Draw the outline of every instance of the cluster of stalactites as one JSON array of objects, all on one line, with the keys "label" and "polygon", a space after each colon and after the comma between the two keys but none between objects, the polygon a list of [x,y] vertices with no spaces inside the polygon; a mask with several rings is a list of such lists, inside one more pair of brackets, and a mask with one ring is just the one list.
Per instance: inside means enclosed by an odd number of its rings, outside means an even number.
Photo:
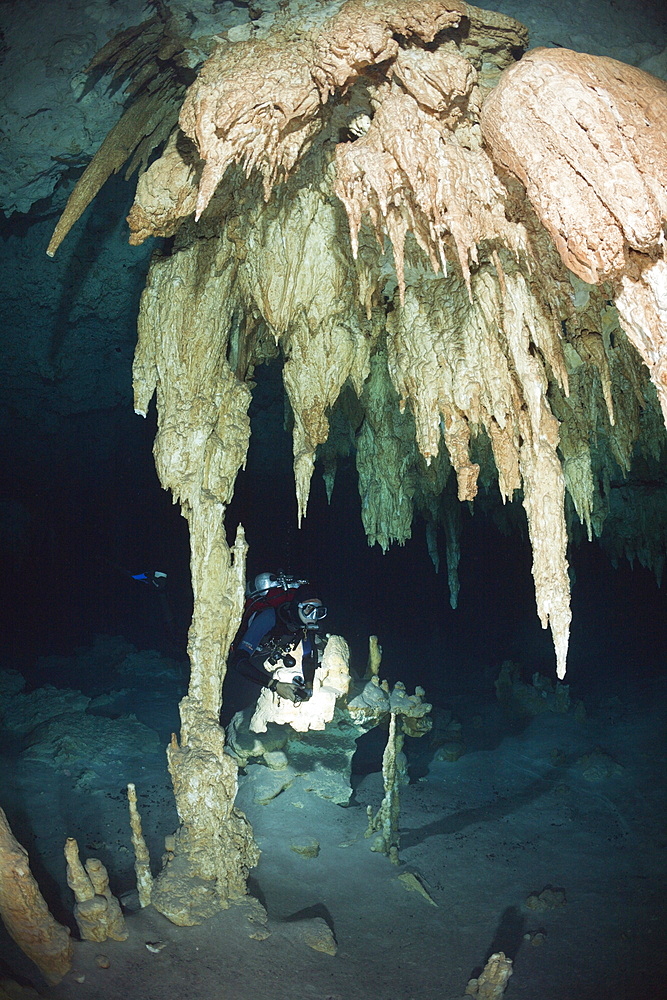
[{"label": "cluster of stalactites", "polygon": [[452,243],[469,293],[472,297],[470,267],[479,263],[477,247],[483,242],[507,246],[517,256],[527,250],[523,227],[508,220],[505,211],[506,193],[481,145],[481,137],[476,124],[479,108],[477,75],[469,60],[447,47],[434,51],[410,49],[400,51],[394,63],[392,81],[375,89],[371,100],[375,112],[366,132],[356,142],[339,144],[336,149],[334,190],[346,208],[349,221],[352,250],[356,258],[361,218],[368,217],[380,238],[387,234],[392,245],[401,302],[405,299],[404,249],[408,231],[428,256],[434,271],[447,272],[447,244]]},{"label": "cluster of stalactites", "polygon": [[[460,120],[475,88],[477,75],[471,64],[457,53],[457,46],[476,61],[488,87],[489,66],[497,73],[512,62],[513,53],[527,45],[527,30],[511,18],[481,10],[459,0],[387,0],[380,4],[359,0],[348,0],[340,6],[332,3],[332,14],[315,27],[299,31],[292,12],[277,18],[271,35],[230,45],[222,42],[203,66],[186,95],[179,115],[180,133],[172,143],[170,160],[157,166],[140,189],[129,221],[136,243],[150,235],[171,235],[182,219],[194,212],[197,221],[208,207],[230,165],[241,164],[247,177],[255,169],[261,177],[267,202],[275,186],[300,167],[303,157],[327,123],[335,98],[346,98],[358,80],[370,86],[395,78],[429,112],[434,111],[444,124]],[[430,53],[423,46],[457,31],[460,41],[448,41],[449,54]],[[453,206],[450,210],[451,219],[460,231],[461,245],[474,245],[463,223],[472,221],[466,207],[460,223]],[[469,167],[453,161],[449,180]],[[441,234],[432,234],[437,245]],[[178,156],[186,165],[178,167]],[[444,69],[445,81],[438,79]]]},{"label": "cluster of stalactites", "polygon": [[[342,173],[342,165],[332,174],[322,147],[347,122],[330,97],[350,93],[355,84],[365,81],[362,89],[383,94],[381,79],[396,80],[413,107],[417,127],[427,128],[429,107],[437,114],[442,138],[448,125],[466,119],[468,105],[477,114],[478,92],[474,67],[454,50],[440,56],[421,47],[446,31],[468,26],[463,34],[476,52],[490,23],[497,27],[502,38],[490,61],[499,67],[511,61],[511,48],[525,44],[525,29],[512,19],[485,13],[457,0],[369,4],[361,0],[348,0],[314,31],[297,33],[290,18],[278,19],[273,36],[232,45],[220,44],[189,89],[180,113],[181,132],[173,135],[163,155],[140,180],[129,220],[134,244],[151,235],[173,235],[187,215],[217,217],[222,190],[236,187],[228,168],[235,163],[262,177],[264,200],[272,199],[267,213],[237,188],[235,212],[246,217],[233,228],[243,264],[238,281],[247,312],[261,319],[286,353],[285,385],[294,413],[294,463],[299,519],[305,514],[316,449],[328,439],[328,413],[348,379],[359,393],[369,371],[370,354],[378,336],[379,315],[371,308],[380,291],[377,275],[371,276],[363,261],[352,263],[341,223],[340,205],[332,196],[332,180]],[[521,227],[505,225],[501,190],[482,151],[454,143],[450,152],[451,166],[445,187],[427,178],[419,197],[425,240],[434,264],[445,268],[445,237],[451,235],[466,275],[479,239],[497,235],[517,252],[523,247]],[[405,223],[400,243],[393,229],[401,289],[405,288],[402,265]],[[455,208],[464,190],[480,188],[480,195],[467,198],[461,212]],[[426,106],[421,112],[408,87]],[[446,67],[447,79],[438,84],[438,73]],[[413,181],[419,170],[413,158]]]},{"label": "cluster of stalactites", "polygon": [[[294,414],[294,466],[299,516],[305,513],[315,456],[329,438],[331,413],[347,384],[359,398],[353,431],[364,523],[370,541],[385,547],[409,537],[415,509],[426,516],[434,561],[438,524],[445,528],[452,603],[456,602],[457,531],[448,472],[455,470],[457,501],[474,500],[480,481],[489,484],[491,457],[503,502],[521,491],[533,550],[533,572],[540,618],[553,632],[559,675],[563,676],[570,623],[565,490],[590,536],[605,521],[599,486],[612,460],[625,471],[640,433],[641,413],[651,403],[621,335],[615,338],[598,290],[574,286],[521,188],[498,173],[482,142],[479,115],[498,158],[530,187],[539,168],[522,169],[533,142],[518,148],[503,114],[523,93],[521,85],[484,105],[491,78],[527,40],[518,23],[454,0],[378,4],[349,0],[316,27],[299,33],[290,18],[278,18],[273,36],[219,47],[190,86],[166,151],[141,178],[129,220],[135,244],[152,235],[174,235],[187,217],[195,218],[177,238],[170,287],[205,282],[204,304],[222,354],[235,357],[233,366],[206,358],[211,392],[201,402],[210,437],[186,447],[177,425],[162,427],[158,456],[166,480],[181,496],[195,482],[220,499],[227,498],[248,437],[240,395],[233,419],[215,423],[215,411],[265,354],[256,352],[258,327],[272,336],[285,355],[284,381]],[[650,299],[660,300],[661,259],[631,289],[617,269],[611,277],[624,303],[626,326],[637,344]],[[165,344],[140,350],[138,376],[140,408],[145,410],[162,356],[169,365],[170,292],[159,293],[151,306],[150,281],[145,306],[164,315]],[[535,206],[561,255],[583,278],[597,280],[600,272],[581,267],[581,245],[558,232],[535,183]],[[198,385],[189,351],[173,355],[186,380],[172,380],[170,408],[179,413],[179,385]],[[326,449],[327,491],[333,487],[335,447]],[[657,185],[649,185],[650,207],[663,208]],[[200,236],[222,248],[191,251]],[[647,352],[656,346],[655,323],[644,337]],[[554,155],[554,143],[538,153],[544,162]],[[639,220],[634,246],[645,249]],[[185,329],[193,322],[189,312],[178,321]],[[579,226],[578,207],[567,208]]]},{"label": "cluster of stalactites", "polygon": [[466,15],[468,5],[457,0],[411,0],[372,5],[361,0],[347,0],[340,11],[324,22],[319,31],[297,36],[289,19],[280,22],[272,37],[240,43],[230,48],[222,45],[206,63],[187,95],[180,114],[180,127],[194,142],[204,164],[198,184],[196,219],[202,215],[230,163],[242,163],[248,175],[255,167],[262,176],[266,201],[278,179],[289,175],[322,126],[322,109],[332,95],[345,92],[367,68],[394,61],[399,53],[397,34],[429,44],[441,30],[457,28]]},{"label": "cluster of stalactites", "polygon": [[[553,632],[560,676],[564,673],[570,621],[564,492],[568,487],[578,514],[590,529],[596,487],[590,448],[599,414],[583,416],[569,401],[569,370],[577,345],[565,352],[560,322],[573,313],[571,288],[562,266],[538,275],[534,258],[542,251],[515,209],[510,220],[509,195],[482,146],[478,120],[481,98],[477,71],[451,41],[432,51],[395,42],[386,10],[369,33],[369,7],[349,2],[318,36],[287,44],[285,36],[222,49],[206,64],[182,107],[180,125],[194,143],[200,162],[176,138],[142,180],[130,219],[137,241],[149,232],[171,233],[185,214],[216,216],[216,197],[235,218],[224,231],[236,247],[236,297],[247,316],[259,316],[285,352],[284,381],[294,414],[294,468],[300,518],[305,512],[316,452],[329,438],[329,416],[346,382],[352,385],[364,410],[354,438],[364,524],[370,542],[383,546],[409,538],[415,509],[423,511],[435,560],[437,524],[445,527],[452,604],[457,602],[458,538],[451,502],[441,502],[451,464],[456,473],[458,501],[475,499],[480,468],[470,449],[480,434],[488,439],[503,501],[521,490],[534,554],[533,571],[540,619]],[[609,427],[616,427],[608,354],[578,320],[574,325],[585,370],[599,375]],[[332,164],[321,140],[322,106],[334,93],[351,94],[349,141],[336,144]],[[226,168],[235,162],[262,175],[263,195],[235,190]],[[361,97],[355,82],[372,63],[383,63],[381,79],[366,82]],[[621,463],[628,462],[634,428],[624,441],[612,436]],[[332,47],[333,25],[346,21],[346,42]],[[380,302],[393,296],[392,280],[400,302],[387,316]],[[344,246],[341,204],[347,214],[352,254]],[[463,15],[458,6],[449,4],[447,27]],[[562,436],[551,400],[568,419]],[[436,17],[419,37],[429,42],[435,34]],[[384,237],[395,265],[395,280],[385,252]]]},{"label": "cluster of stalactites", "polygon": [[595,283],[607,280],[611,283],[624,330],[648,366],[667,422],[667,269],[665,230],[667,223],[667,83],[643,71],[611,59],[558,49],[536,49],[510,69],[485,103],[481,118],[483,133],[495,159],[522,180],[535,211],[552,237],[564,264],[585,281]]},{"label": "cluster of stalactites", "polygon": [[[551,626],[557,653],[559,674],[564,673],[570,621],[564,504],[564,479],[558,451],[558,424],[547,400],[550,380],[564,390],[568,381],[556,323],[545,297],[519,269],[504,273],[502,285],[494,264],[481,266],[471,278],[471,295],[467,293],[461,273],[435,279],[423,270],[406,288],[404,305],[389,316],[387,344],[387,373],[404,406],[409,403],[422,461],[436,454],[442,437],[458,481],[458,500],[473,500],[477,493],[479,466],[471,457],[471,438],[483,430],[491,443],[502,498],[511,499],[515,491],[522,488],[534,558],[533,567],[539,615],[544,626]],[[395,434],[391,441],[399,450],[398,459],[385,464],[373,479],[387,481],[389,466],[399,481],[407,481],[402,466],[409,454]],[[409,485],[398,489],[398,497],[409,502],[416,489]],[[380,439],[391,433],[391,423],[382,418]],[[381,410],[370,397],[366,425],[372,427],[368,412]],[[392,451],[385,443],[381,455],[389,459]],[[391,482],[385,487],[392,495]]]}]

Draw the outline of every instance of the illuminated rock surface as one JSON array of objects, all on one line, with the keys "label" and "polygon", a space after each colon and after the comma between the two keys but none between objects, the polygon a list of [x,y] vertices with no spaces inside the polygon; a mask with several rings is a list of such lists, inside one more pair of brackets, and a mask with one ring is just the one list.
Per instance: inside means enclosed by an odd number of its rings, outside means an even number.
[{"label": "illuminated rock surface", "polygon": [[[226,306],[214,320],[224,343],[229,337],[234,309],[245,315],[233,350],[236,379],[245,379],[268,352],[261,331],[271,333],[285,354],[284,381],[294,415],[294,469],[299,517],[305,516],[316,449],[327,442],[331,412],[347,379],[363,405],[371,352],[387,345],[387,375],[401,411],[409,404],[421,460],[404,443],[393,450],[379,477],[415,465],[405,495],[401,478],[402,526],[369,532],[369,541],[407,538],[414,492],[434,493],[435,518],[447,522],[425,470],[444,444],[457,477],[459,501],[476,497],[479,465],[470,458],[471,441],[482,432],[491,446],[503,502],[521,489],[532,546],[537,609],[543,627],[551,626],[560,678],[565,674],[570,624],[565,487],[589,533],[596,477],[584,445],[605,433],[594,414],[579,420],[565,404],[556,418],[550,400],[570,397],[568,366],[592,365],[599,371],[610,423],[616,422],[610,379],[610,344],[599,327],[597,344],[581,357],[576,344],[588,334],[587,321],[532,209],[546,221],[535,183],[527,188],[528,201],[502,182],[480,141],[479,110],[491,87],[485,118],[493,152],[504,166],[514,164],[502,145],[511,141],[511,126],[495,125],[495,104],[505,95],[512,73],[494,90],[498,74],[527,42],[520,23],[460,4],[375,8],[349,0],[338,13],[296,32],[293,14],[277,19],[266,37],[218,46],[187,93],[168,151],[143,176],[129,220],[138,243],[149,234],[176,234],[175,254],[164,265],[185,290],[193,283],[191,265],[203,254],[216,262],[205,287],[199,262],[197,295]],[[659,261],[643,283],[642,318],[624,324],[637,343],[637,323],[660,329],[661,274]],[[176,298],[157,289],[144,297],[143,315],[159,354],[164,310],[180,309]],[[144,413],[156,378],[146,373],[153,361],[140,342],[135,374],[138,409]],[[341,222],[335,194],[347,210],[354,264],[340,252]],[[659,241],[661,168],[657,170],[653,233],[635,238],[635,245]],[[187,386],[165,353],[162,386]],[[382,526],[395,503],[376,491],[375,521]],[[661,83],[642,75],[649,103],[653,94],[659,127]],[[609,269],[573,267],[581,279],[612,278]],[[360,248],[360,233],[367,218],[379,241]],[[581,301],[600,315],[604,301],[593,288]],[[194,209],[195,223],[207,212],[202,231],[178,225]],[[396,291],[382,248],[387,236],[395,266]],[[222,344],[210,344],[206,364],[221,358]],[[405,270],[408,232],[424,254],[410,244],[410,275]],[[337,143],[331,160],[331,141],[346,128],[350,141]],[[591,153],[593,178],[607,172]],[[386,302],[398,295],[397,307],[385,320]],[[453,601],[456,597],[455,563],[450,559]],[[660,390],[659,359],[650,368]],[[437,37],[435,53],[418,46]],[[574,263],[555,238],[565,264]],[[241,163],[246,180],[228,167]],[[637,301],[634,285],[622,293]],[[636,442],[637,426],[624,430]],[[252,174],[262,175],[261,194]],[[109,160],[104,146],[96,160]],[[650,388],[640,390],[650,406]]]}]

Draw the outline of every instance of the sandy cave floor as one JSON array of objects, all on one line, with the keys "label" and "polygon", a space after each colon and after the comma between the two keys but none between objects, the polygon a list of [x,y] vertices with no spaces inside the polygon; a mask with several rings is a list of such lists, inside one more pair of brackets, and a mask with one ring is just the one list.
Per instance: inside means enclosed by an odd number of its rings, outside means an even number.
[{"label": "sandy cave floor", "polygon": [[[241,903],[197,928],[178,928],[151,909],[135,911],[123,782],[136,781],[145,829],[155,860],[162,837],[176,826],[163,751],[152,744],[140,763],[118,743],[102,769],[94,758],[50,765],[6,733],[2,744],[3,804],[18,838],[28,847],[36,876],[59,919],[66,919],[71,904],[60,860],[64,835],[80,837],[83,856],[99,856],[110,870],[113,888],[127,907],[129,938],[125,943],[76,943],[75,968],[57,988],[45,988],[6,938],[3,944],[9,967],[17,980],[37,986],[41,996],[62,1000],[127,996],[149,1000],[175,995],[204,1000],[455,1000],[493,951],[503,950],[515,960],[507,997],[554,1000],[662,998],[667,970],[662,899],[665,881],[664,736],[665,683],[629,682],[623,694],[592,696],[586,721],[550,712],[522,722],[505,719],[491,694],[477,701],[468,692],[452,708],[463,725],[466,753],[456,762],[434,762],[426,739],[407,742],[412,783],[402,790],[400,866],[373,852],[365,836],[367,803],[377,808],[382,796],[379,756],[382,744],[378,730],[359,748],[352,803],[344,808],[311,794],[302,778],[266,805],[254,801],[267,769],[253,764],[241,775],[238,802],[253,825],[262,854],[249,886],[269,914],[264,930],[252,905]],[[315,951],[304,943],[303,931],[316,917],[325,920],[339,945],[335,957]],[[319,841],[319,856],[306,859],[291,848],[311,838]],[[415,874],[434,902],[403,883],[405,872]],[[528,907],[527,898],[553,888],[542,910]],[[135,714],[158,710],[135,692]],[[585,768],[596,749],[610,767]],[[163,690],[161,725],[167,725],[168,683]],[[133,694],[126,690],[121,701],[126,712],[132,708]],[[108,956],[109,969],[98,968],[98,955]],[[164,944],[158,952],[148,951],[146,942]]]}]

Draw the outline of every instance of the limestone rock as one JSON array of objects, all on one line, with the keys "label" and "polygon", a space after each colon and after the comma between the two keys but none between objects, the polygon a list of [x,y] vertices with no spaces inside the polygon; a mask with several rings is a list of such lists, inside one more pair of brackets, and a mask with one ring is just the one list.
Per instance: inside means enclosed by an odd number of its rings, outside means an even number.
[{"label": "limestone rock", "polygon": [[58,689],[50,685],[45,686],[25,694],[19,690],[7,693],[3,699],[0,712],[3,728],[16,733],[27,734],[35,731],[38,727],[47,725],[49,720],[65,715],[69,716],[84,713],[91,699],[78,691]]},{"label": "limestone rock", "polygon": [[247,173],[256,166],[263,175],[265,196],[267,200],[277,177],[290,172],[319,126],[316,116],[320,106],[319,95],[311,74],[314,53],[312,43],[305,41],[290,41],[277,29],[270,39],[240,41],[232,47],[221,45],[203,67],[188,93],[180,114],[180,127],[196,144],[200,157],[205,163],[199,183],[195,218],[199,219],[230,163],[243,162]]},{"label": "limestone rock", "polygon": [[609,277],[616,284],[618,306],[624,328],[651,371],[667,422],[667,371],[665,329],[667,282],[663,228],[667,219],[667,152],[663,138],[667,127],[667,83],[639,69],[609,59],[560,49],[536,49],[505,73],[500,85],[486,100],[481,117],[482,130],[495,158],[520,178],[539,217],[552,236],[564,263],[585,281],[596,284]]},{"label": "limestone rock", "polygon": [[414,872],[403,872],[396,877],[400,881],[407,891],[416,892],[432,905],[438,907],[430,894],[425,887],[421,879]]},{"label": "limestone rock", "polygon": [[[18,671],[10,670],[0,670],[0,694],[3,699],[3,704],[5,698],[17,694],[22,691],[25,686],[25,679]],[[5,721],[3,715],[3,725],[8,725]]]},{"label": "limestone rock", "polygon": [[101,942],[111,939],[118,941],[126,941],[128,934],[120,904],[110,891],[108,874],[103,864],[97,859],[88,859],[83,866],[79,857],[77,841],[70,837],[65,843],[65,856],[67,864],[67,881],[75,896],[74,916],[83,940]]},{"label": "limestone rock", "polygon": [[127,789],[131,834],[132,843],[135,855],[135,869],[139,902],[141,907],[149,906],[153,883],[150,865],[150,855],[143,834],[141,819],[137,806],[136,786],[132,783],[128,783]]},{"label": "limestone rock", "polygon": [[446,743],[440,746],[436,751],[432,759],[435,762],[456,762],[465,752],[465,747],[459,742],[453,742],[448,744]]},{"label": "limestone rock", "polygon": [[294,768],[290,767],[276,771],[272,771],[264,767],[251,765],[247,768],[246,781],[254,802],[263,806],[274,799],[293,784],[298,773]]},{"label": "limestone rock", "polygon": [[[349,664],[349,650],[344,639],[339,636],[330,636],[327,642],[321,663],[316,668],[312,685],[312,696],[306,701],[301,702],[298,706],[286,699],[282,699],[275,693],[266,688],[261,689],[249,727],[252,732],[259,733],[265,732],[269,722],[290,726],[297,732],[322,730],[333,719],[337,700],[347,694],[350,683]],[[302,653],[300,645],[293,653],[295,660],[294,673],[299,674]]]},{"label": "limestone rock", "polygon": [[585,718],[585,710],[582,701],[571,701],[569,686],[558,681],[554,683],[551,679],[535,672],[529,685],[522,680],[519,666],[509,661],[504,661],[498,677],[494,683],[497,698],[505,710],[519,716],[534,716],[547,712],[559,714],[573,713],[580,720]]},{"label": "limestone rock", "polygon": [[[268,802],[292,783],[297,775],[304,789],[336,803],[346,806],[352,792],[350,779],[352,762],[358,738],[389,717],[393,705],[399,716],[402,733],[416,737],[430,731],[430,705],[423,700],[424,692],[420,689],[408,696],[404,685],[398,682],[392,691],[376,674],[368,682],[355,685],[347,702],[342,693],[350,682],[346,648],[330,640],[327,647],[337,648],[336,663],[345,665],[344,680],[330,720],[322,727],[306,729],[296,725],[267,721],[266,731],[257,733],[250,727],[257,716],[257,709],[250,708],[235,715],[227,730],[227,752],[244,768],[251,760],[259,760],[272,770],[275,762],[285,765],[268,775],[262,768],[249,767],[248,776],[256,802]],[[409,782],[405,757],[399,752],[396,761],[398,783]]]},{"label": "limestone rock", "polygon": [[622,774],[624,769],[611,755],[599,746],[594,751],[579,758],[576,763],[586,781],[593,782],[604,781]]},{"label": "limestone rock", "polygon": [[468,983],[464,995],[476,997],[480,1000],[499,1000],[504,994],[509,979],[513,973],[512,960],[506,957],[502,951],[492,955],[488,960],[482,973],[478,979],[471,979]]},{"label": "limestone rock", "polygon": [[27,738],[27,746],[22,755],[27,759],[41,761],[62,771],[85,767],[100,775],[106,775],[110,767],[116,766],[119,758],[134,760],[138,765],[147,754],[161,753],[160,741],[155,731],[130,717],[110,719],[81,712],[66,711],[33,728]]},{"label": "limestone rock", "polygon": [[0,977],[0,1000],[39,1000],[40,994],[35,990],[30,987],[20,985],[13,980],[4,977]]},{"label": "limestone rock", "polygon": [[289,738],[289,732],[285,728],[274,723],[268,723],[265,733],[255,733],[250,728],[250,722],[254,713],[254,706],[250,706],[242,711],[236,713],[227,727],[225,752],[233,757],[241,767],[246,767],[249,761],[254,759],[282,753]]},{"label": "limestone rock", "polygon": [[264,762],[269,769],[278,771],[286,769],[288,766],[288,758],[286,754],[281,751],[269,751],[264,753],[263,758]]},{"label": "limestone rock", "polygon": [[305,840],[295,841],[290,842],[290,849],[295,853],[305,858],[317,858],[320,852],[320,843],[314,838],[309,838]]},{"label": "limestone rock", "polygon": [[540,892],[530,894],[527,898],[525,904],[528,908],[537,912],[543,912],[566,905],[567,901],[564,890],[548,886]]},{"label": "limestone rock", "polygon": [[[665,85],[639,70],[561,49],[537,50],[515,63],[527,43],[526,29],[511,19],[455,0],[390,0],[377,4],[349,0],[308,11],[280,10],[249,30],[245,16],[207,47],[180,108],[180,125],[140,183],[130,217],[135,243],[153,234],[173,236],[171,253],[155,256],[142,302],[135,372],[136,409],[143,414],[157,386],[161,416],[155,455],[161,480],[183,504],[196,544],[201,601],[196,601],[195,651],[216,664],[206,706],[217,700],[228,634],[218,646],[199,618],[216,594],[204,586],[203,557],[218,551],[223,511],[248,448],[248,382],[256,365],[282,352],[285,389],[292,408],[294,468],[298,516],[304,517],[315,459],[336,426],[337,442],[329,442],[325,475],[330,493],[338,447],[356,452],[364,525],[370,542],[386,546],[410,538],[415,511],[427,520],[429,552],[437,563],[437,530],[444,528],[452,605],[458,596],[458,501],[470,501],[496,481],[502,502],[521,496],[533,552],[533,574],[539,621],[552,631],[559,679],[565,674],[571,612],[566,552],[573,508],[590,538],[602,531],[614,461],[625,471],[641,438],[649,451],[657,404],[627,345],[628,338],[646,361],[667,416],[665,212]],[[157,81],[152,41],[140,68],[144,26],[125,57],[120,37],[106,50],[141,81]],[[171,84],[179,84],[179,68],[198,64],[187,38],[173,55]],[[184,23],[167,20],[160,28],[176,45]],[[149,137],[131,129],[141,166]],[[636,106],[648,126],[637,129]],[[616,336],[619,315],[628,337]],[[165,115],[176,92],[165,92]],[[136,120],[144,93],[138,83]]]},{"label": "limestone rock", "polygon": [[323,918],[317,917],[298,923],[298,929],[299,933],[304,943],[313,950],[329,955],[335,956],[337,952],[337,944],[333,933],[329,926]]},{"label": "limestone rock", "polygon": [[667,157],[663,139],[667,121],[667,84],[645,72],[610,59],[558,48],[533,50],[517,64],[506,71],[497,89],[488,96],[481,114],[482,129],[495,157],[522,180],[532,203],[566,263],[583,280],[593,284],[627,269],[630,249],[644,253],[661,244],[661,230],[667,214]]}]

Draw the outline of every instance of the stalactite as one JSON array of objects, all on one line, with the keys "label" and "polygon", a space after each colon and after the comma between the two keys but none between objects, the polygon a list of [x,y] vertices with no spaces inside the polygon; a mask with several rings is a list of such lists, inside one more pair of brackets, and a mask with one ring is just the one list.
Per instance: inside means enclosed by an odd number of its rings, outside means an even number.
[{"label": "stalactite", "polygon": [[648,366],[667,422],[667,371],[665,329],[667,314],[667,270],[664,229],[667,218],[667,155],[664,137],[667,126],[667,84],[643,71],[611,59],[558,49],[536,49],[508,71],[484,104],[481,121],[483,132],[496,160],[519,177],[538,216],[551,235],[564,263],[583,280],[594,284],[608,279],[615,285],[617,306],[627,335]]},{"label": "stalactite", "polygon": [[[618,292],[615,300],[624,329],[630,341],[637,349],[647,365],[658,393],[664,420],[667,426],[667,261],[663,259],[644,264],[638,275],[624,273],[617,282]],[[665,86],[665,108],[663,118],[663,136],[667,126],[667,86]],[[667,225],[667,194],[663,210],[663,224]],[[662,182],[663,190],[667,190],[667,164]],[[664,255],[665,241],[662,235],[657,241]],[[667,162],[667,154],[662,150]]]},{"label": "stalactite", "polygon": [[470,266],[477,262],[477,244],[484,240],[496,240],[517,254],[525,248],[522,227],[507,220],[504,209],[504,190],[471,124],[478,111],[477,77],[470,63],[457,53],[410,50],[409,60],[399,55],[393,68],[398,81],[377,89],[374,98],[374,117],[366,134],[355,142],[337,145],[335,192],[345,206],[349,218],[352,249],[356,257],[360,222],[366,212],[380,235],[386,233],[392,243],[401,299],[405,296],[404,248],[407,232],[411,232],[428,257],[434,270],[447,271],[446,248],[451,242],[470,293]]},{"label": "stalactite", "polygon": [[262,174],[266,201],[279,176],[287,176],[321,126],[317,116],[320,106],[319,94],[311,74],[314,53],[312,42],[293,39],[278,29],[271,38],[241,42],[231,48],[222,45],[203,66],[182,107],[180,117],[181,128],[196,144],[199,154],[205,163],[200,179],[195,216],[198,220],[231,163],[242,163],[247,175],[255,168]]},{"label": "stalactite", "polygon": [[365,410],[365,417],[357,438],[357,463],[362,521],[370,544],[379,544],[384,552],[394,541],[403,544],[411,535],[413,512],[413,499],[416,488],[415,464],[418,456],[414,441],[414,422],[410,413],[400,413],[396,393],[387,376],[387,358],[384,352],[378,351],[372,359],[370,376],[366,384],[362,400]]},{"label": "stalactite", "polygon": [[156,14],[140,25],[130,28],[111,39],[97,54],[86,69],[87,73],[103,70],[110,72],[112,81],[117,85],[125,78],[130,78],[124,90],[130,97],[130,103],[78,181],[59,220],[46,253],[53,257],[62,241],[112,173],[116,173],[130,159],[125,175],[126,180],[136,169],[143,174],[155,149],[167,140],[177,123],[179,110],[187,84],[192,78],[187,50],[189,40],[164,4],[158,3]]},{"label": "stalactite", "polygon": [[242,296],[260,313],[281,346],[285,357],[283,379],[294,416],[293,442],[294,468],[299,520],[305,515],[317,447],[328,439],[329,427],[328,414],[347,382],[359,396],[368,373],[371,350],[378,334],[356,295],[355,271],[342,238],[340,209],[330,197],[326,182],[320,181],[322,165],[318,150],[303,168],[308,177],[319,167],[312,185],[291,181],[275,193],[270,212],[258,211],[244,234],[245,257],[239,281]]},{"label": "stalactite", "polygon": [[450,594],[450,606],[455,610],[457,606],[460,587],[459,583],[458,568],[460,560],[460,519],[459,506],[450,502],[446,507],[443,518],[446,535],[446,558],[448,573],[448,582]]}]

